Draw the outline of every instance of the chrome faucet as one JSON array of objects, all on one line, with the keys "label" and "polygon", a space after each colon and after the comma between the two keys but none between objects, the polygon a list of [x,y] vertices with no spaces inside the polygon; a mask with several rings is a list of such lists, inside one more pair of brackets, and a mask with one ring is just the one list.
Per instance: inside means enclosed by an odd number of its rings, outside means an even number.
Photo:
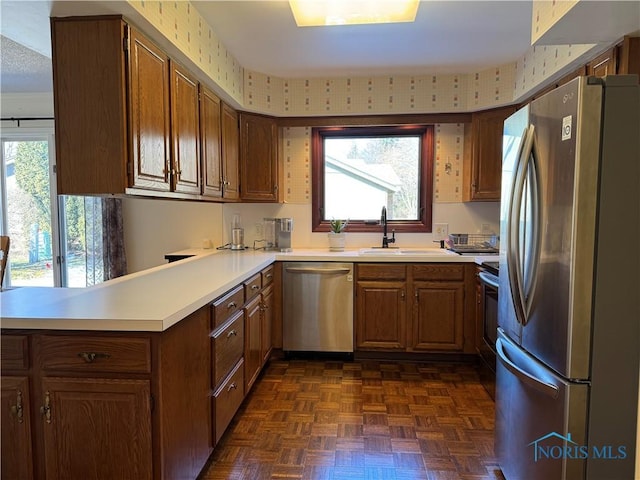
[{"label": "chrome faucet", "polygon": [[381,216],[381,224],[383,228],[382,248],[388,248],[390,243],[395,243],[395,230],[392,230],[392,237],[390,240],[387,235],[387,213],[386,206],[383,206]]}]

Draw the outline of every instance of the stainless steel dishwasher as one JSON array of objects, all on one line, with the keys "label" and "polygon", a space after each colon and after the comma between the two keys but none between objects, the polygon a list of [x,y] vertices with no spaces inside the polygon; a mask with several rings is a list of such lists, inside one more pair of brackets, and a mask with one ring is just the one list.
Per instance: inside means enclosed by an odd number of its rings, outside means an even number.
[{"label": "stainless steel dishwasher", "polygon": [[315,262],[284,262],[283,274],[283,350],[291,352],[353,352],[353,263]]}]

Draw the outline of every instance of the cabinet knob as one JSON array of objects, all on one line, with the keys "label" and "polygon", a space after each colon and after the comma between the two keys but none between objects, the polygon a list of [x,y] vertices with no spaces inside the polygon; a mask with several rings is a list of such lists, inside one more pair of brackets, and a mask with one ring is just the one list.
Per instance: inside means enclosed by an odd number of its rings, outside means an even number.
[{"label": "cabinet knob", "polygon": [[230,384],[227,390],[229,393],[232,389],[233,390],[237,389],[237,384],[234,382]]},{"label": "cabinet knob", "polygon": [[233,301],[229,303],[228,302],[227,309],[229,309],[229,310],[234,308],[237,307],[237,304]]},{"label": "cabinet knob", "polygon": [[256,285],[252,285],[251,288],[252,290],[256,290],[260,289],[260,286]]},{"label": "cabinet knob", "polygon": [[235,330],[230,330],[232,331],[228,332],[227,337],[228,338],[232,337],[233,336],[237,336],[237,331]]},{"label": "cabinet knob", "polygon": [[50,396],[50,392],[46,391],[44,399],[44,405],[40,407],[40,412],[45,418],[46,423],[50,424],[51,422],[51,417]]}]

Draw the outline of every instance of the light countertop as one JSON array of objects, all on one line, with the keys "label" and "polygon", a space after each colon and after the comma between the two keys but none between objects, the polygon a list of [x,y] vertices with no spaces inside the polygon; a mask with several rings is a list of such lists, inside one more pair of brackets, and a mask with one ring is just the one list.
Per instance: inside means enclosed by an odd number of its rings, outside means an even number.
[{"label": "light countertop", "polygon": [[483,257],[461,256],[444,252],[426,252],[416,248],[416,252],[365,254],[356,249],[333,253],[327,250],[297,249],[287,253],[254,250],[236,251],[208,249],[191,249],[171,254],[189,253],[192,257],[125,276],[88,288],[21,287],[0,292],[0,327],[14,329],[39,329],[161,332],[168,328],[274,262],[279,261],[405,262],[481,262]]}]

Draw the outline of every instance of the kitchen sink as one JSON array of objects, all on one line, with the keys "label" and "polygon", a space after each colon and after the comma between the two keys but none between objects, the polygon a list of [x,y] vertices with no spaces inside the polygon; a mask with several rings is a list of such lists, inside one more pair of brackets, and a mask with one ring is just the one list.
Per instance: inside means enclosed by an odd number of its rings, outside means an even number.
[{"label": "kitchen sink", "polygon": [[391,255],[414,256],[432,256],[455,255],[457,253],[444,249],[417,249],[385,248],[371,248],[367,249],[359,249],[359,255],[380,255],[384,256]]}]

